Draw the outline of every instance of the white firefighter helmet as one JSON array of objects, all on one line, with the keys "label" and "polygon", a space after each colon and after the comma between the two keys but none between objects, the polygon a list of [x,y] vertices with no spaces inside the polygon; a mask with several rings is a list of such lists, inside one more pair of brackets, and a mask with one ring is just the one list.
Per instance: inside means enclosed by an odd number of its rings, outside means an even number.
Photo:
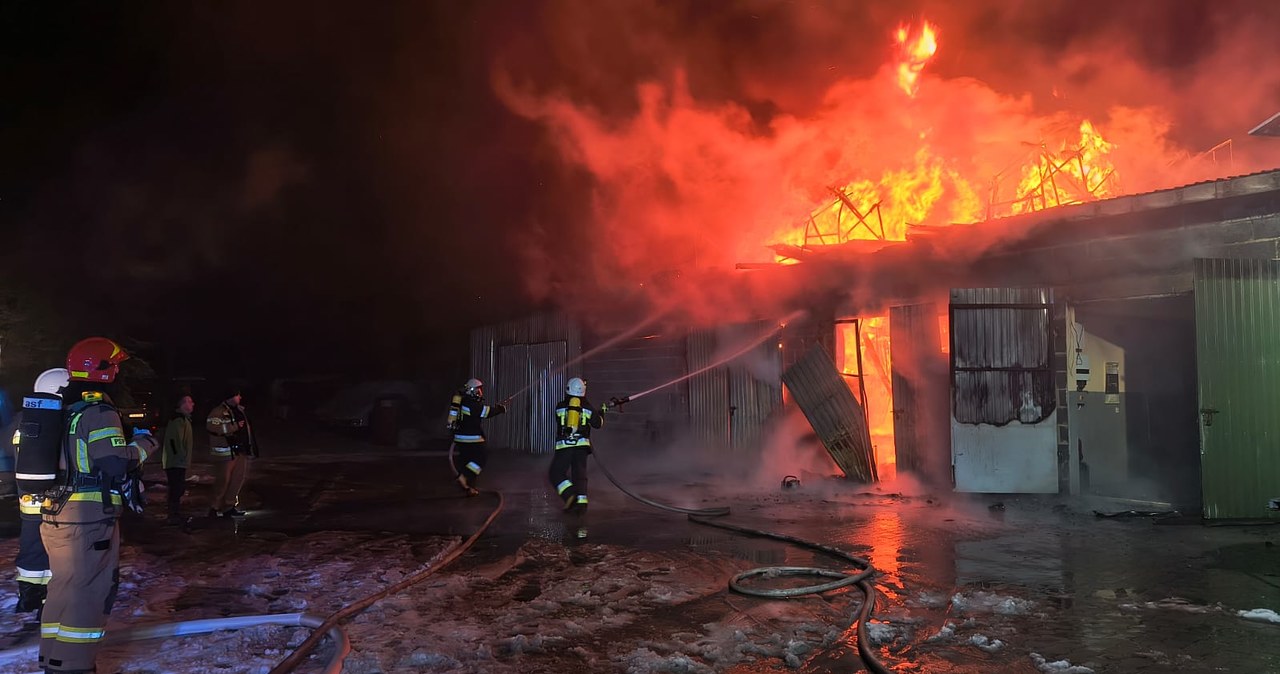
[{"label": "white firefighter helmet", "polygon": [[483,388],[483,382],[476,378],[470,378],[464,386],[464,390],[469,393],[477,393]]},{"label": "white firefighter helmet", "polygon": [[64,368],[56,368],[47,370],[39,375],[36,379],[33,386],[33,392],[56,395],[60,395],[60,391],[68,385],[70,378],[69,371]]},{"label": "white firefighter helmet", "polygon": [[568,394],[572,396],[584,396],[586,392],[586,383],[582,378],[574,377],[569,380],[566,389]]}]

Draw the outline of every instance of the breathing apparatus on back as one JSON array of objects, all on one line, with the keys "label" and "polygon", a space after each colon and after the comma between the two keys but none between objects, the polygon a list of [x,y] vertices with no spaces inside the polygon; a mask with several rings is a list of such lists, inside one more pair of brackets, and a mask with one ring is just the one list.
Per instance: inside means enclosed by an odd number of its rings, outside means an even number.
[{"label": "breathing apparatus on back", "polygon": [[28,494],[40,494],[56,485],[59,480],[59,465],[63,444],[65,420],[61,395],[70,380],[67,369],[57,368],[45,371],[35,380],[32,393],[23,398],[22,420],[13,438],[16,456],[15,479],[21,491]]}]

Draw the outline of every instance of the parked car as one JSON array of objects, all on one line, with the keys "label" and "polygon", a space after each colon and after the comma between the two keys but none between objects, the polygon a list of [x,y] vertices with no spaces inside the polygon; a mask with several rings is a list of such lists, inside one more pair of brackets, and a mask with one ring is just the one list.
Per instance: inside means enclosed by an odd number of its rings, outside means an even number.
[{"label": "parked car", "polygon": [[316,410],[316,417],[323,423],[336,428],[366,429],[370,426],[375,406],[382,400],[396,400],[411,416],[420,413],[422,402],[422,397],[417,385],[411,382],[398,380],[364,382],[340,391]]}]

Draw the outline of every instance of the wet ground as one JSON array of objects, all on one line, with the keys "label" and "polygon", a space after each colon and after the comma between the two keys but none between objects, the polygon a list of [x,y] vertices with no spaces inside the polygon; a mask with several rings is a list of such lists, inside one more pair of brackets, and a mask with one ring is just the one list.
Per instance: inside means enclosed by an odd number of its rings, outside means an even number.
[{"label": "wet ground", "polygon": [[[688,507],[730,505],[735,523],[830,543],[873,560],[882,597],[870,632],[885,662],[898,672],[1280,672],[1280,624],[1244,619],[1239,611],[1280,608],[1280,529],[1273,527],[1205,527],[1193,519],[1097,518],[1088,503],[1054,499],[907,495],[811,478],[798,490],[754,489],[694,469],[663,475],[663,460],[603,455],[616,475],[646,496]],[[352,621],[348,672],[861,672],[851,623],[862,596],[856,590],[781,602],[731,594],[726,585],[732,574],[762,565],[840,566],[838,562],[786,544],[731,534],[632,502],[593,471],[590,514],[566,518],[545,480],[547,458],[494,453],[483,486],[503,493],[503,512],[473,550],[447,570],[402,595],[387,599]],[[243,503],[251,515],[237,522],[196,517],[185,531],[163,525],[158,501],[144,519],[126,522],[122,604],[113,614],[113,627],[170,620],[303,610],[325,614],[421,569],[457,537],[469,535],[499,503],[494,494],[462,499],[448,480],[447,458],[440,452],[375,448],[359,442],[294,430],[273,456],[255,462]],[[113,647],[102,656],[106,672],[264,672],[305,635],[300,628],[266,628],[228,635]],[[4,615],[0,673],[35,671],[20,655],[34,642],[17,617]],[[0,557],[12,555],[11,513],[0,524]],[[187,500],[192,514],[201,513],[207,484],[195,484]],[[12,589],[5,587],[0,602],[11,606]]]}]

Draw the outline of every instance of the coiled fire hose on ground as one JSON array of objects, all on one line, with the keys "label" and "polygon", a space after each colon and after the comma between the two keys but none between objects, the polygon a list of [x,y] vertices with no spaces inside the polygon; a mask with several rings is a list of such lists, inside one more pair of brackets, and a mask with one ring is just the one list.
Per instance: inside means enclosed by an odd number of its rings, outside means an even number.
[{"label": "coiled fire hose on ground", "polygon": [[[866,623],[874,609],[877,592],[869,580],[877,573],[868,559],[855,556],[833,547],[784,534],[747,528],[708,518],[730,515],[729,507],[690,509],[667,505],[641,496],[628,489],[612,475],[600,459],[598,453],[593,449],[596,465],[611,483],[628,497],[655,508],[687,516],[694,523],[756,537],[769,538],[828,554],[862,569],[854,574],[829,569],[791,566],[759,567],[736,575],[729,583],[731,590],[745,595],[775,599],[791,598],[818,594],[850,586],[858,586],[864,597],[855,620],[858,652],[868,670],[876,674],[891,674],[890,670],[880,661],[868,638]],[[821,584],[791,588],[772,589],[752,587],[744,583],[745,579],[758,577],[767,579],[799,576],[835,579]]]}]

